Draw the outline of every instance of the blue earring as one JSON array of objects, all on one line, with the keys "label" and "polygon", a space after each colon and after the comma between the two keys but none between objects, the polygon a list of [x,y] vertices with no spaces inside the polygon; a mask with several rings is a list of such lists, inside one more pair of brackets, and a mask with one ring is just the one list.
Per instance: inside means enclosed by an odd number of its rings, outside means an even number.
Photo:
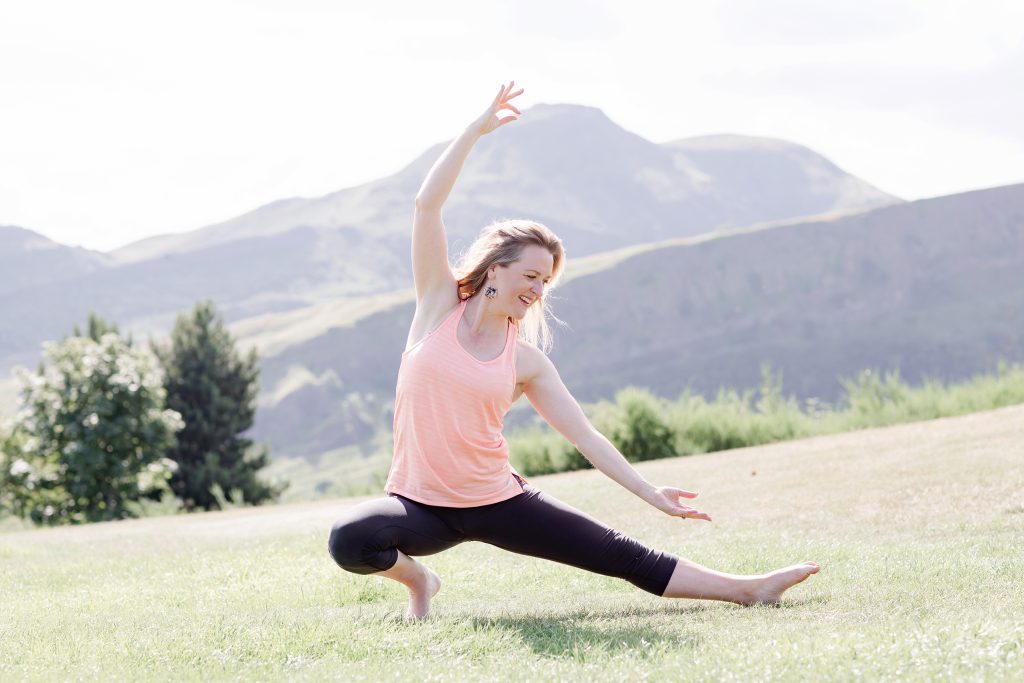
[{"label": "blue earring", "polygon": [[484,293],[487,298],[492,299],[496,297],[497,293],[497,289],[492,286],[488,286]]}]

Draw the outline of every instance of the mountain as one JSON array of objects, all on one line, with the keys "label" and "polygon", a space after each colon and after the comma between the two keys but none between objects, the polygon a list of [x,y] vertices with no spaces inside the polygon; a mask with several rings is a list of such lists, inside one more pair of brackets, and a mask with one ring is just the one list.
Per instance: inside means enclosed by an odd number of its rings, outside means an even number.
[{"label": "mountain", "polygon": [[[151,238],[102,256],[67,250],[65,264],[44,265],[20,242],[4,249],[3,259],[34,264],[17,271],[17,290],[0,288],[0,317],[20,322],[0,336],[0,372],[38,353],[40,341],[60,337],[94,310],[140,336],[167,333],[178,313],[190,309],[198,298],[212,298],[230,322],[277,314],[300,314],[305,309],[408,287],[411,280],[409,245],[410,218],[415,192],[445,144],[435,145],[396,175],[318,198],[280,200],[223,223],[189,233]],[[549,223],[566,241],[574,257],[629,245],[697,234],[718,228],[824,212],[845,211],[900,201],[845,173],[810,150],[782,141],[728,135],[657,145],[621,128],[596,108],[569,105],[537,105],[518,122],[482,139],[470,157],[445,212],[453,255],[465,247],[484,225],[499,217],[525,215]]]},{"label": "mountain", "polygon": [[64,246],[30,230],[14,226],[0,226],[0,272],[3,276],[0,280],[0,295],[28,289],[50,282],[65,281],[93,273],[106,267],[110,259],[101,253],[81,248]]},{"label": "mountain", "polygon": [[[736,226],[802,215],[824,214],[851,209],[864,209],[892,202],[871,186],[844,172],[825,158],[805,147],[781,140],[732,135],[714,135],[677,140],[663,145],[674,153],[680,164],[699,168],[705,179],[704,186],[706,195],[723,204],[729,203],[738,216],[730,225]],[[799,196],[794,196],[787,188],[795,186],[805,188]]]},{"label": "mountain", "polygon": [[865,368],[897,369],[913,383],[929,376],[953,381],[994,369],[998,360],[1024,361],[1024,184],[885,207],[833,220],[797,222],[652,250],[624,261],[612,271],[574,280],[560,294],[566,301],[563,318],[571,327],[552,356],[585,400],[608,396],[624,384],[647,386],[664,395],[675,396],[685,385],[708,395],[721,386],[756,387],[763,361],[783,371],[788,392],[833,401],[839,393],[838,376],[850,376]]},{"label": "mountain", "polygon": [[[686,387],[710,395],[720,387],[757,387],[763,362],[784,373],[785,391],[834,402],[841,389],[837,379],[867,368],[898,369],[913,383],[929,376],[953,381],[994,369],[999,360],[1024,361],[1024,184],[888,206],[828,220],[793,221],[676,240],[570,262],[567,282],[553,292],[555,312],[569,327],[557,330],[553,358],[568,386],[581,401],[609,398],[624,385],[639,385],[673,398]],[[360,318],[355,316],[319,335],[305,335],[264,358],[262,379],[265,389],[254,432],[257,438],[270,442],[276,453],[310,458],[359,442],[389,423],[397,368],[414,307],[409,295]],[[571,277],[578,265],[585,273]]]},{"label": "mountain", "polygon": [[[485,225],[496,218],[525,215],[547,223],[574,243],[576,255],[585,255],[628,244],[702,233],[719,226],[732,226],[840,210],[859,209],[900,201],[847,174],[812,150],[784,141],[734,135],[695,138],[657,145],[618,126],[598,109],[575,105],[535,105],[514,125],[481,139],[470,156],[445,211],[454,254]],[[313,199],[284,199],[223,223],[189,233],[150,238],[111,252],[114,259],[124,264],[207,249],[215,245],[284,233],[302,227],[318,231],[355,230],[377,238],[394,235],[405,239],[409,226],[412,199],[427,172],[448,143],[434,146],[394,176]],[[624,234],[625,228],[640,232],[632,236]]]}]

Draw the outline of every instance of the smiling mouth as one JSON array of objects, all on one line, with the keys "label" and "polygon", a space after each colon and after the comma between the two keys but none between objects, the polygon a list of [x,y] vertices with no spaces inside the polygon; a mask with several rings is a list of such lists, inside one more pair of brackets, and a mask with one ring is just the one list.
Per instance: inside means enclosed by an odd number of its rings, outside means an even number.
[{"label": "smiling mouth", "polygon": [[534,300],[529,300],[525,297],[524,296],[520,296],[519,298],[520,302],[521,302],[528,307],[532,304]]}]

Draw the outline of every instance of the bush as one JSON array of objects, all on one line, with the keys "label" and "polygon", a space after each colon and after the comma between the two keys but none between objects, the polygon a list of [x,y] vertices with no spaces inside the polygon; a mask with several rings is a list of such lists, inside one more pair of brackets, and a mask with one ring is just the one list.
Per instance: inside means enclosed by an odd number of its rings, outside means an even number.
[{"label": "bush", "polygon": [[631,462],[671,457],[677,454],[673,429],[668,424],[664,402],[654,396],[647,390],[635,388],[628,388],[616,393],[615,417],[611,419],[612,427],[604,432],[625,458]]},{"label": "bush", "polygon": [[576,448],[552,429],[535,426],[518,432],[509,437],[510,459],[516,470],[524,476],[533,476],[588,468],[592,466]]},{"label": "bush", "polygon": [[87,337],[73,337],[43,347],[45,360],[35,376],[21,369],[17,372],[22,383],[19,418],[3,443],[4,462],[0,474],[5,506],[20,516],[44,524],[91,522],[134,516],[129,503],[148,496],[158,498],[166,488],[174,464],[164,457],[182,423],[179,414],[164,409],[162,379],[156,360],[145,350],[134,349],[116,333],[105,333],[97,340]]},{"label": "bush", "polygon": [[[725,450],[796,438],[954,415],[1024,403],[1024,366],[1000,363],[994,374],[983,375],[959,384],[947,385],[935,379],[926,379],[918,389],[905,384],[896,370],[883,375],[868,369],[851,378],[840,380],[846,394],[836,409],[815,399],[808,399],[803,410],[794,398],[782,395],[782,373],[773,373],[768,366],[763,366],[760,392],[720,389],[713,401],[685,390],[675,402],[662,401],[644,389],[628,388],[617,393],[615,403],[604,401],[584,407],[593,424],[631,461]],[[524,474],[543,474],[589,466],[583,455],[545,426],[510,436],[514,461]]]}]

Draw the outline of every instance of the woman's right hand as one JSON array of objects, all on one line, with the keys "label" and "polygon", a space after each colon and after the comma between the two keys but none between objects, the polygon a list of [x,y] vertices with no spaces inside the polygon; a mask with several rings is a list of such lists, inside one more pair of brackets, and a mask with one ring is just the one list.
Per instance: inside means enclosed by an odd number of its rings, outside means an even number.
[{"label": "woman's right hand", "polygon": [[[501,126],[517,119],[522,113],[509,101],[525,92],[521,87],[518,91],[512,92],[514,80],[506,86],[502,86],[494,100],[485,112],[468,127],[473,131],[482,136],[494,131]],[[498,116],[504,109],[514,113],[514,115]]]},{"label": "woman's right hand", "polygon": [[667,514],[685,519],[698,519],[706,521],[712,521],[709,515],[681,502],[682,498],[691,499],[697,497],[696,493],[671,487],[658,487],[653,490],[650,503]]}]

